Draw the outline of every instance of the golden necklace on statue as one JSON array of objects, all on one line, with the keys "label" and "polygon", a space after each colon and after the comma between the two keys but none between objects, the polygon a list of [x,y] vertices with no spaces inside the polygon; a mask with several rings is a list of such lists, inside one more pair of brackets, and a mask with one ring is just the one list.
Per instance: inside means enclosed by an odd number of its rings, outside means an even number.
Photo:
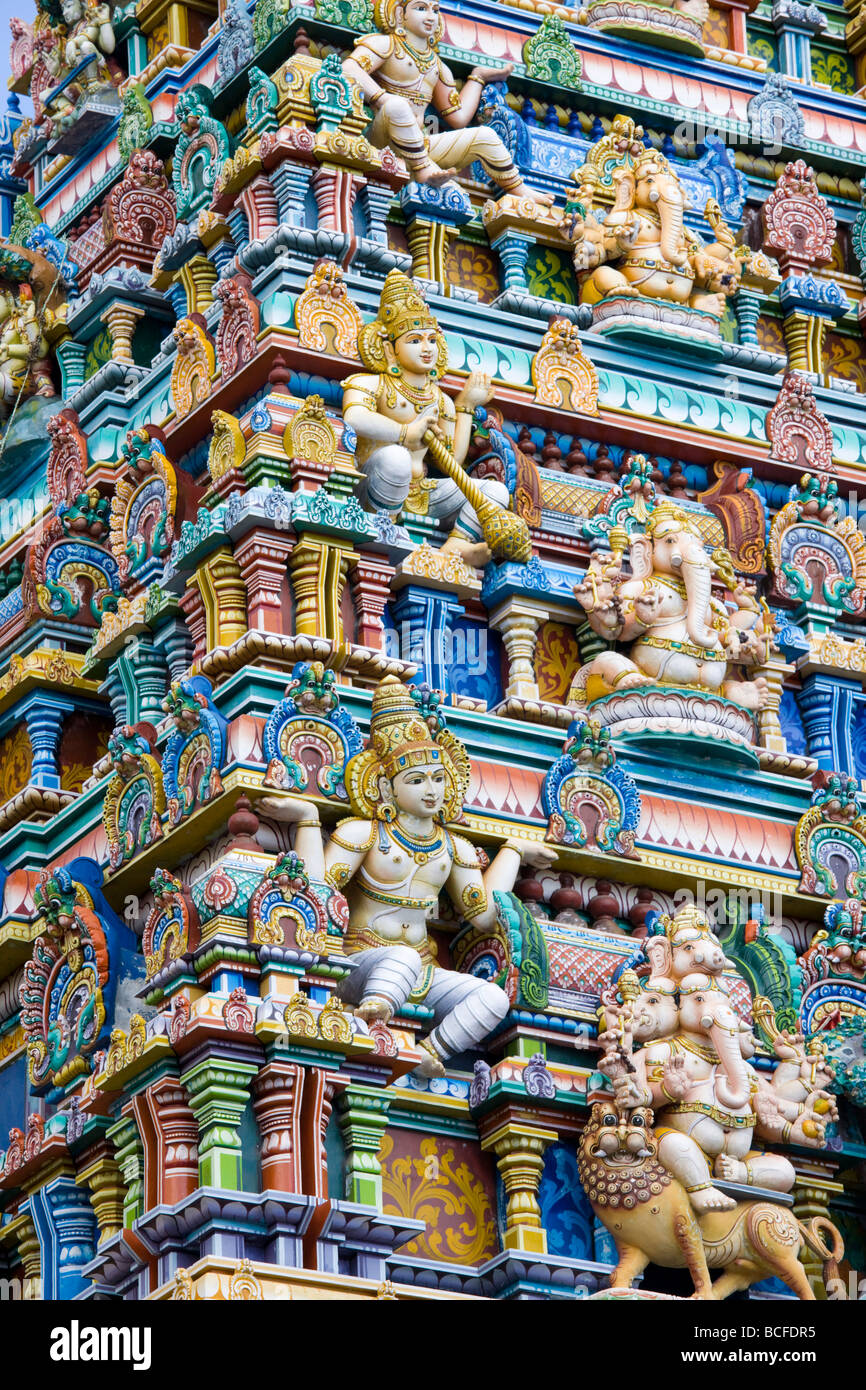
[{"label": "golden necklace on statue", "polygon": [[427,385],[417,388],[408,385],[402,380],[396,380],[386,377],[386,400],[390,408],[396,405],[400,397],[419,410],[436,403],[438,396],[438,390],[436,386]]},{"label": "golden necklace on statue", "polygon": [[422,73],[430,70],[439,59],[435,47],[428,53],[421,53],[413,47],[403,35],[396,35],[398,43],[405,52],[407,57],[413,62]]}]

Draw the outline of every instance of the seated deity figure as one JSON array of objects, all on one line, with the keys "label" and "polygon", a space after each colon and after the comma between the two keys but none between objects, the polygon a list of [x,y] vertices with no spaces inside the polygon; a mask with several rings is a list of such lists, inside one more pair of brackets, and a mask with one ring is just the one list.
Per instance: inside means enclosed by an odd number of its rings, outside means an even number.
[{"label": "seated deity figure", "polygon": [[[443,30],[438,0],[375,0],[374,21],[379,33],[361,36],[343,66],[344,74],[355,82],[376,114],[368,136],[379,149],[388,146],[403,160],[412,178],[422,183],[441,184],[477,159],[492,180],[508,193],[546,207],[554,203],[551,195],[536,192],[525,184],[499,134],[487,127],[467,128],[477,110],[482,90],[486,82],[507,79],[512,65],[497,68],[475,67],[459,93],[452,74],[437,52]],[[452,132],[427,134],[424,115],[431,103],[441,114]]]},{"label": "seated deity figure", "polygon": [[374,692],[369,746],[350,760],[345,778],[353,815],[339,822],[325,845],[315,805],[301,797],[270,796],[257,803],[265,814],[297,826],[295,848],[311,877],[327,882],[347,895],[350,922],[342,946],[355,967],[339,987],[341,996],[365,1022],[388,1021],[409,1001],[422,1002],[433,1011],[434,1028],[419,1044],[426,1056],[418,1070],[424,1076],[441,1076],[447,1059],[477,1045],[499,1024],[508,1010],[508,997],[497,984],[438,966],[428,937],[427,921],[437,910],[440,891],[446,890],[461,918],[483,927],[496,922],[495,892],[510,892],[522,861],[542,867],[555,861],[555,852],[545,845],[509,838],[483,874],[473,844],[447,827],[460,812],[469,777],[469,758],[462,744],[441,725],[441,715],[426,712],[419,697],[393,677],[385,677]]},{"label": "seated deity figure", "polygon": [[754,1138],[823,1147],[827,1118],[833,1118],[832,1097],[817,1085],[788,1087],[787,1070],[767,1084],[748,1062],[757,1048],[752,1030],[739,1019],[719,978],[729,962],[702,913],[687,907],[666,922],[664,937],[649,938],[645,946],[653,973],[643,981],[627,971],[619,981],[624,1007],[605,1006],[606,1026],[598,1038],[606,1052],[598,1068],[610,1077],[618,1103],[625,1108],[649,1105],[656,1111],[660,1161],[682,1182],[697,1213],[733,1208],[735,1201],[715,1187],[713,1178],[785,1192],[792,1188],[796,1171],[785,1157],[754,1149]]},{"label": "seated deity figure", "polygon": [[[357,436],[356,462],[364,477],[360,499],[372,511],[386,511],[396,518],[404,506],[417,514],[431,515],[453,529],[441,550],[458,552],[467,564],[481,566],[491,558],[476,513],[452,478],[429,478],[425,437],[429,430],[446,442],[457,462],[462,464],[469,446],[475,407],[491,399],[490,376],[472,371],[454,403],[436,383],[447,367],[447,347],[434,317],[410,278],[393,269],[385,279],[376,320],[362,328],[358,342],[360,359],[368,371],[348,377],[344,383],[343,418]],[[489,500],[506,509],[510,498],[505,485],[494,479],[483,479],[477,484]]]}]

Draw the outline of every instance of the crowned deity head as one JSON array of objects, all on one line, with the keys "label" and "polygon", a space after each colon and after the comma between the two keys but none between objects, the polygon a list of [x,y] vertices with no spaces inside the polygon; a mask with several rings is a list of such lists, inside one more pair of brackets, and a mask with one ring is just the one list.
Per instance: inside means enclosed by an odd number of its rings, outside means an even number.
[{"label": "crowned deity head", "polygon": [[365,367],[374,372],[438,379],[447,368],[447,345],[436,320],[412,280],[399,270],[392,270],[387,276],[381,294],[377,318],[362,329],[358,340],[360,357]]},{"label": "crowned deity head", "polygon": [[656,934],[647,938],[643,947],[651,967],[651,979],[654,983],[660,976],[667,982],[674,980],[680,995],[713,987],[715,977],[719,977],[730,963],[704,912],[695,906],[685,905],[673,917],[660,913],[655,919],[654,926]]},{"label": "crowned deity head", "polygon": [[392,821],[401,813],[444,823],[458,816],[467,790],[470,763],[463,745],[444,728],[429,726],[438,722],[426,718],[418,696],[394,677],[385,677],[374,692],[368,748],[350,760],[346,770],[346,784],[353,812],[365,818]]},{"label": "crowned deity head", "polygon": [[425,45],[430,49],[435,49],[443,36],[444,28],[438,0],[375,0],[373,15],[375,26],[382,33],[393,34],[400,38],[408,37],[417,46]]}]

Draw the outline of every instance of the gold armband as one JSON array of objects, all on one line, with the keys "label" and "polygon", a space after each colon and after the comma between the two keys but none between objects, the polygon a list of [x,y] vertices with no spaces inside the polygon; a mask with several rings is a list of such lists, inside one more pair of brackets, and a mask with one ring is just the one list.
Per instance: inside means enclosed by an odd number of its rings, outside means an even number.
[{"label": "gold armband", "polygon": [[352,873],[352,869],[349,864],[338,862],[326,870],[324,877],[326,883],[330,886],[338,891],[342,889],[351,877]]}]

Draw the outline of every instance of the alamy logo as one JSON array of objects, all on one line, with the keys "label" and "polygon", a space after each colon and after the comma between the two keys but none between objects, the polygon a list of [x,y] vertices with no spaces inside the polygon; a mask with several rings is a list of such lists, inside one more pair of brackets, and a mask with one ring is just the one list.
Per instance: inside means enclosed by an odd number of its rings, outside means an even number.
[{"label": "alamy logo", "polygon": [[137,1371],[150,1369],[151,1363],[151,1329],[147,1327],[100,1327],[82,1326],[74,1319],[68,1327],[55,1327],[51,1333],[50,1358],[58,1362],[81,1361],[121,1361],[133,1363],[133,1369]]}]

